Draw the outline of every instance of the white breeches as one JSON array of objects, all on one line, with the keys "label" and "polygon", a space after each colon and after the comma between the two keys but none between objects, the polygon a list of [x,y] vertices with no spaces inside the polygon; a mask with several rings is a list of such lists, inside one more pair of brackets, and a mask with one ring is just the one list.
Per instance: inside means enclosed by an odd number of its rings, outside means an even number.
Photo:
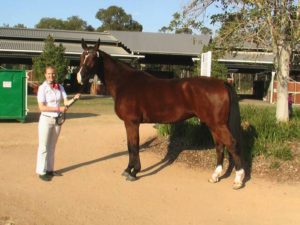
[{"label": "white breeches", "polygon": [[57,141],[61,128],[61,126],[55,124],[55,118],[48,117],[41,115],[40,118],[38,128],[38,133],[39,145],[38,149],[37,158],[36,173],[42,175],[46,173],[46,171],[53,171],[54,169],[54,160],[55,148]]}]

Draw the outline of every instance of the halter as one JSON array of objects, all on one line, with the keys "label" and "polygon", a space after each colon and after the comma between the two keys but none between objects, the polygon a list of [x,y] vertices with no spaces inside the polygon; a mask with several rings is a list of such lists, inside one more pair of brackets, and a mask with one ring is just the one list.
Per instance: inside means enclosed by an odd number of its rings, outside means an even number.
[{"label": "halter", "polygon": [[[87,57],[93,53],[94,53],[95,50],[94,49],[92,50],[85,50],[84,52],[88,54],[85,56],[84,63],[83,63],[84,65],[86,58],[87,60]],[[99,50],[96,51],[97,57],[98,58],[100,58],[100,54]]]},{"label": "halter", "polygon": [[[86,61],[89,56],[93,53],[94,53],[95,50],[85,50],[84,53],[86,53],[83,63],[80,68],[78,73],[79,73],[81,77],[81,71],[82,69],[87,67],[86,65]],[[98,60],[100,58],[100,54],[99,50],[96,51],[97,56]]]},{"label": "halter", "polygon": [[[105,86],[105,81],[103,77],[104,73],[103,58],[99,50],[96,50],[96,57],[98,61],[100,68],[100,70],[94,71],[95,73],[91,75],[97,75],[98,77]],[[86,61],[89,56],[91,56],[91,54],[95,54],[95,50],[93,49],[88,49],[90,50],[85,50],[84,53],[86,53],[82,66],[80,68],[79,73],[81,77],[81,71],[84,67],[85,70],[87,66],[86,64]]]}]

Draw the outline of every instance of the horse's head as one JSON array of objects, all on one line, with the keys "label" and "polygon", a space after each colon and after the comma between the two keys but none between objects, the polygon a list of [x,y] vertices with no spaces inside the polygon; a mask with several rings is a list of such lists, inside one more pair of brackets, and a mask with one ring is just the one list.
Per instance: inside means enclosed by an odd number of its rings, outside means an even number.
[{"label": "horse's head", "polygon": [[94,46],[89,46],[88,47],[83,38],[82,40],[82,47],[84,51],[83,52],[80,57],[80,68],[77,74],[77,80],[79,84],[83,85],[87,84],[89,80],[97,74],[99,78],[101,77],[99,73],[101,69],[100,54],[99,48],[100,44],[100,38],[98,41]]}]

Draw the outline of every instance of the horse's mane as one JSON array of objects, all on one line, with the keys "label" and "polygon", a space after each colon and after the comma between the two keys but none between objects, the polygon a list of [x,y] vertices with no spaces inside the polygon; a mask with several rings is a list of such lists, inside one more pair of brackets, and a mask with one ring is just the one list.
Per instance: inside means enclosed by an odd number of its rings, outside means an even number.
[{"label": "horse's mane", "polygon": [[100,54],[101,55],[105,57],[103,58],[108,58],[111,62],[122,66],[123,67],[128,69],[129,70],[136,70],[136,69],[132,67],[132,66],[121,61],[113,58],[113,57],[106,53],[106,52],[99,50]]},{"label": "horse's mane", "polygon": [[151,74],[145,71],[142,71],[135,68],[131,66],[131,65],[116,59],[115,59],[111,56],[105,52],[100,50],[99,51],[100,54],[103,58],[104,59],[100,61],[107,60],[107,58],[110,62],[116,65],[117,68],[119,66],[126,71],[130,72],[130,74],[134,75],[132,74],[140,75],[142,74],[146,76],[149,76],[155,79],[159,79],[158,78]]}]

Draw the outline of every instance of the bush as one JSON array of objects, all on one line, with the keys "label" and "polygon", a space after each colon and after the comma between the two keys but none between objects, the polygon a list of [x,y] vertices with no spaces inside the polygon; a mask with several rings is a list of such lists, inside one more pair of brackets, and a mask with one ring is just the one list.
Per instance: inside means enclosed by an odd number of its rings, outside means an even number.
[{"label": "bush", "polygon": [[212,143],[213,145],[213,139],[209,130],[207,126],[199,121],[198,118],[192,118],[185,121],[173,124],[160,124],[156,126],[159,134],[164,136],[168,136],[171,138],[178,138],[182,139],[183,144],[190,147],[193,146],[211,146]]},{"label": "bush", "polygon": [[[279,159],[284,160],[292,160],[292,153],[289,144],[289,142],[293,141],[300,138],[300,122],[299,117],[295,117],[298,113],[299,112],[295,112],[296,115],[287,123],[279,123],[276,121],[275,112],[276,111],[275,107],[269,107],[247,106],[241,106],[241,112],[243,132],[244,134],[247,130],[243,126],[244,122],[250,124],[255,130],[256,135],[253,147],[250,151],[253,157],[259,155],[272,156]],[[243,139],[247,144],[247,137]]]},{"label": "bush", "polygon": [[[297,139],[300,139],[300,109],[294,109],[294,117],[287,123],[277,123],[275,115],[275,107],[267,107],[257,106],[241,105],[242,133],[244,154],[245,161],[251,161],[253,157],[261,155],[268,157],[274,157],[284,161],[293,159],[289,143]],[[174,124],[157,125],[158,133],[165,136],[168,136],[173,139],[179,138],[183,140],[183,144],[187,146],[209,146],[213,141],[212,137],[208,128],[196,118],[193,118],[180,123]]]}]

